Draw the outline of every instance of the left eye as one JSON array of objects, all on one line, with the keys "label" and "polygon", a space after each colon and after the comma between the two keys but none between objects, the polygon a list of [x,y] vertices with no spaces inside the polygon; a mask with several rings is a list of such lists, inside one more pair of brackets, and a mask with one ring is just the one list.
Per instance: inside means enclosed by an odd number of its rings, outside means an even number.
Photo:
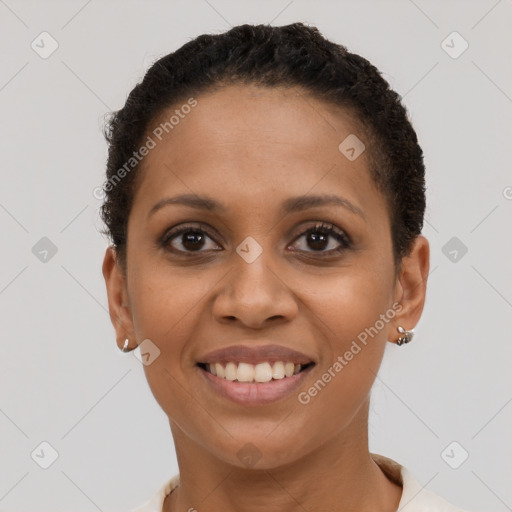
[{"label": "left eye", "polygon": [[[307,230],[295,240],[299,240],[305,237],[309,247],[313,247],[314,251],[303,251],[306,252],[312,252],[331,253],[340,252],[350,247],[350,241],[345,233],[336,229],[333,225],[327,224],[319,224]],[[329,238],[333,238],[338,241],[338,248],[335,243],[333,248],[328,249],[331,244],[329,242]],[[294,248],[298,244],[295,242],[290,247]]]}]

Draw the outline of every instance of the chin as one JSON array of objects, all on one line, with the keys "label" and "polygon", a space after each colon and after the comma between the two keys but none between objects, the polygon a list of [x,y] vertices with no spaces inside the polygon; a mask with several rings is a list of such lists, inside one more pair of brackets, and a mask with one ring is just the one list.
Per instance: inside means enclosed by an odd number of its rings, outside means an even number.
[{"label": "chin", "polygon": [[277,468],[290,464],[304,456],[304,446],[300,443],[295,442],[298,436],[290,433],[272,434],[268,436],[260,431],[260,434],[253,436],[247,435],[231,439],[223,446],[216,444],[210,448],[212,455],[220,459],[227,464],[251,470],[265,470]]}]

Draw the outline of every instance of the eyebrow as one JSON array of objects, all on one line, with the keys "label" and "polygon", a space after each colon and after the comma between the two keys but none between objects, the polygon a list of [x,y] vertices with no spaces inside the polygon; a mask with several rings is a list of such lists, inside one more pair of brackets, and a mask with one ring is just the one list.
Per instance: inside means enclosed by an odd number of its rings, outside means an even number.
[{"label": "eyebrow", "polygon": [[[282,204],[280,210],[280,214],[284,215],[316,207],[333,205],[343,207],[353,213],[365,219],[365,216],[362,210],[347,199],[336,195],[306,195],[286,199]],[[167,197],[160,200],[150,209],[147,216],[148,218],[156,212],[168,205],[182,205],[197,209],[204,210],[216,213],[227,213],[227,207],[207,196],[200,196],[193,194],[184,194],[173,197]]]}]

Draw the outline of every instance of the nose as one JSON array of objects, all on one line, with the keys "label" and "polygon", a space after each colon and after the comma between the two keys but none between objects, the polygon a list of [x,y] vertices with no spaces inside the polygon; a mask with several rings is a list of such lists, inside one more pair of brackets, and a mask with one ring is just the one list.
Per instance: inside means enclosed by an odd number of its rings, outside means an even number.
[{"label": "nose", "polygon": [[258,258],[251,262],[247,261],[237,253],[233,253],[233,261],[231,269],[222,281],[222,286],[215,298],[213,306],[213,314],[217,321],[224,323],[230,322],[254,329],[258,329],[280,322],[289,322],[297,315],[298,305],[293,292],[280,274],[277,266],[271,262],[270,249],[265,249]]}]

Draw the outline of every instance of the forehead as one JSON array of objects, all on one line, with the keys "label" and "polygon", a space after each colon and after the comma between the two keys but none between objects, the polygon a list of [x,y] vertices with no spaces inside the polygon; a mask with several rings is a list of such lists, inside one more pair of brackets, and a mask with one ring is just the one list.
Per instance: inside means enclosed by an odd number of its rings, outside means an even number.
[{"label": "forehead", "polygon": [[[312,192],[330,192],[337,188],[362,206],[375,202],[376,191],[368,171],[368,160],[364,151],[356,160],[349,160],[339,149],[340,143],[354,135],[364,143],[368,143],[353,112],[318,100],[299,88],[273,88],[250,85],[231,85],[194,97],[197,104],[192,108],[184,108],[187,98],[164,111],[151,123],[147,133],[155,140],[155,146],[144,159],[142,179],[136,195],[154,202],[166,192],[195,193],[221,196],[232,201],[249,199],[264,204],[279,196],[302,195]],[[168,126],[159,139],[153,134],[162,132],[162,126]]]},{"label": "forehead", "polygon": [[[291,88],[248,85],[227,85],[202,94],[195,98],[197,104],[188,114],[182,115],[177,124],[163,137],[171,144],[180,145],[193,145],[198,143],[219,145],[240,142],[247,145],[268,142],[272,144],[283,144],[292,146],[295,152],[306,153],[314,149],[336,149],[338,139],[344,135],[357,132],[363,138],[361,127],[353,111],[328,103],[322,102],[303,89],[296,87]],[[184,99],[160,114],[151,126],[162,126],[174,112],[182,110],[188,100]]]}]

